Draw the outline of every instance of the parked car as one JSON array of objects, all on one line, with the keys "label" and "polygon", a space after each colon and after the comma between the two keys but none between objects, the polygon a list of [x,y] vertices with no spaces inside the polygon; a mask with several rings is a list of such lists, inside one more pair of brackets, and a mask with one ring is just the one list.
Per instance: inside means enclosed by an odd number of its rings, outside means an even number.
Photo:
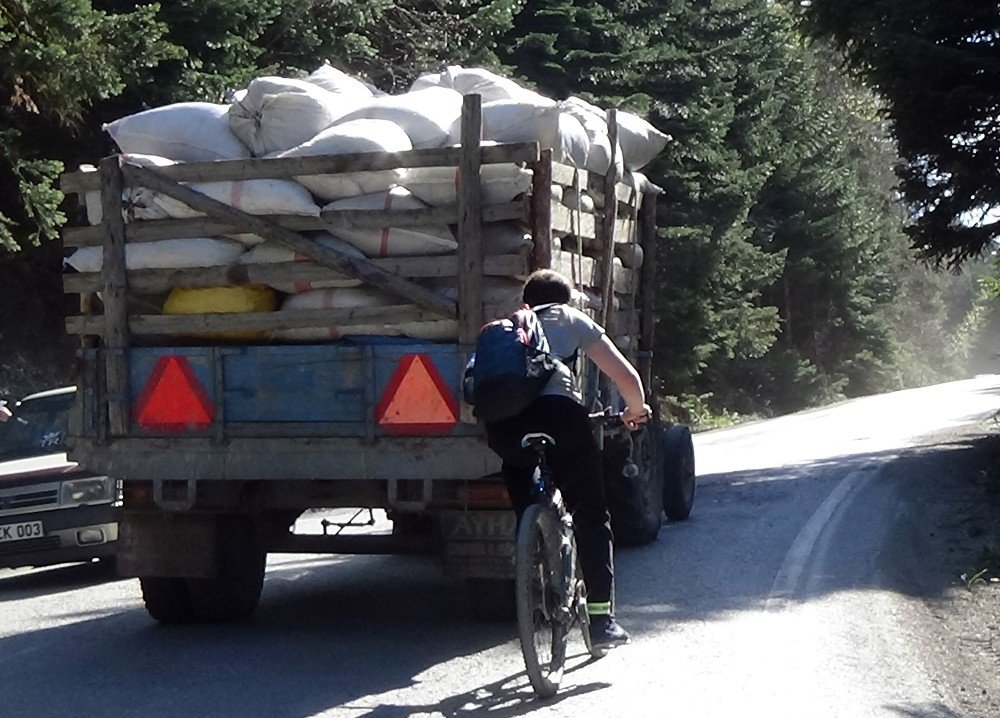
[{"label": "parked car", "polygon": [[66,458],[65,441],[69,411],[76,387],[65,387],[27,396],[8,408],[11,414],[0,425],[0,567],[42,566],[95,559],[112,559],[116,555],[118,534],[117,511],[120,490],[118,482],[108,477],[87,472]]}]

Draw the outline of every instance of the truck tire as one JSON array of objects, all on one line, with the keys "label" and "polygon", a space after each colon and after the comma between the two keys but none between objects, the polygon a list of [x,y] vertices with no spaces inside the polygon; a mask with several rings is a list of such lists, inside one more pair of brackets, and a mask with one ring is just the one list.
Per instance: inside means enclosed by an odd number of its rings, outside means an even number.
[{"label": "truck tire", "polygon": [[514,579],[502,579],[471,577],[465,580],[473,614],[478,620],[494,622],[512,621],[516,615],[516,609]]},{"label": "truck tire", "polygon": [[166,577],[141,577],[139,582],[145,607],[150,616],[157,621],[164,624],[182,624],[189,623],[195,620],[195,616],[187,586],[184,578]]},{"label": "truck tire", "polygon": [[227,622],[247,619],[252,615],[259,601],[265,571],[266,553],[261,547],[253,521],[247,517],[228,515],[218,516],[216,527],[216,562],[217,570],[215,578],[191,578],[185,579],[195,618],[205,622]]},{"label": "truck tire", "polygon": [[672,521],[682,521],[688,518],[692,510],[696,486],[695,462],[693,444],[690,428],[675,423],[663,432],[662,441],[663,504],[667,518]]},{"label": "truck tire", "polygon": [[632,434],[634,446],[632,459],[638,470],[634,477],[623,474],[628,458],[628,447],[626,441],[610,440],[605,443],[603,463],[606,490],[615,542],[621,545],[644,545],[655,541],[658,536],[662,522],[664,490],[663,483],[664,477],[659,459],[661,430],[657,422],[650,421]]}]

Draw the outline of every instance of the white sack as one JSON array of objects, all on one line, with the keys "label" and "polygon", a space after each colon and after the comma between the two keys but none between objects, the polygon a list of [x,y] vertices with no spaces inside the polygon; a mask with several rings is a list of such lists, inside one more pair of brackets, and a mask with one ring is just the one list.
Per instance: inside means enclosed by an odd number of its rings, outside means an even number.
[{"label": "white sack", "polygon": [[309,81],[276,77],[262,77],[253,80],[229,110],[228,117],[231,129],[251,150],[255,156],[262,156],[291,149],[313,138],[348,112],[356,108],[365,99],[358,96],[333,93]]},{"label": "white sack", "polygon": [[529,251],[533,246],[533,241],[530,234],[523,229],[517,222],[497,222],[483,225],[481,232],[483,252],[487,256],[494,255],[519,254]]},{"label": "white sack", "polygon": [[483,103],[500,100],[514,100],[530,102],[536,102],[547,99],[535,92],[524,88],[514,81],[481,68],[464,68],[460,66],[449,66],[440,73],[425,75],[417,79],[411,87],[411,91],[437,86],[453,89],[463,95],[472,94],[480,94]]},{"label": "white sack", "polygon": [[[279,242],[267,241],[252,249],[240,257],[240,264],[273,264],[291,262],[312,261],[308,257]],[[278,281],[268,283],[273,289],[290,294],[302,293],[317,289],[351,287],[356,287],[362,284],[360,280],[345,276],[320,281],[287,283]],[[350,257],[363,258],[363,254],[349,243],[323,232],[321,235],[311,236],[319,245],[336,250]]]},{"label": "white sack", "polygon": [[[238,242],[232,240],[219,238],[187,238],[185,239],[171,239],[125,245],[126,265],[127,270],[188,268],[226,265],[236,261],[244,251],[244,247]],[[80,272],[97,272],[101,270],[103,259],[103,247],[85,247],[77,250],[65,260],[66,264]]]},{"label": "white sack", "polygon": [[424,148],[443,147],[451,142],[452,133],[460,122],[463,101],[461,95],[453,90],[441,87],[430,87],[422,90],[393,96],[389,95],[374,98],[344,115],[337,124],[365,119],[388,120],[398,125],[409,137],[413,148]]},{"label": "white sack", "polygon": [[[126,221],[137,220],[152,220],[169,218],[169,214],[156,204],[155,199],[158,194],[145,187],[127,187],[122,190],[123,216]],[[127,163],[144,168],[156,168],[174,165],[174,161],[158,156],[128,153],[121,156]],[[101,195],[99,189],[86,193],[85,202],[87,210],[88,222],[92,225],[99,225],[103,220],[103,211]],[[81,165],[80,170],[86,172],[99,171],[92,165]]]},{"label": "white sack", "polygon": [[[420,256],[448,254],[456,251],[458,245],[447,225],[406,228],[392,227],[365,229],[330,229],[331,233],[355,246],[368,257]],[[426,209],[427,205],[413,196],[404,188],[396,187],[389,191],[339,200],[324,207],[322,211],[333,210],[401,210]]]},{"label": "white sack", "polygon": [[616,259],[621,262],[622,266],[629,269],[637,269],[641,267],[644,259],[644,252],[641,246],[636,243],[616,243],[614,250]]},{"label": "white sack", "polygon": [[543,98],[540,102],[527,102],[508,100],[496,101],[484,104],[482,108],[483,138],[503,143],[522,142],[538,142],[542,149],[549,148],[553,149],[553,160],[582,168],[586,166],[589,149],[589,140],[583,127],[575,117],[562,112],[557,104]]},{"label": "white sack", "polygon": [[332,66],[327,62],[322,65],[310,74],[306,79],[309,82],[333,93],[355,98],[362,101],[372,97],[373,93],[369,86],[348,74]]},{"label": "white sack", "polygon": [[[220,202],[253,215],[282,215],[319,216],[319,209],[309,193],[302,185],[290,180],[266,179],[257,179],[234,182],[215,182],[190,185],[190,188]],[[203,215],[180,201],[160,193],[152,193],[152,203],[172,218],[191,218]]]},{"label": "white sack", "polygon": [[[585,168],[590,172],[604,176],[611,164],[612,150],[607,124],[606,114],[599,108],[577,97],[571,97],[560,103],[561,109],[577,119],[581,124],[589,139],[589,151]],[[620,143],[616,157],[617,177],[622,177],[624,165]]]},{"label": "white sack", "polygon": [[[460,181],[460,171],[458,167],[424,167],[410,169],[404,185],[413,195],[432,206],[444,206],[457,204]],[[482,204],[486,205],[506,203],[510,202],[518,195],[529,191],[532,183],[532,172],[514,164],[487,164],[481,166],[480,179]]]},{"label": "white sack", "polygon": [[631,113],[621,111],[617,112],[619,131],[619,143],[621,147],[626,169],[634,171],[640,169],[647,164],[664,149],[670,137],[664,133],[658,130],[645,120]]},{"label": "white sack", "polygon": [[[444,341],[457,339],[457,320],[444,319],[419,322],[375,323],[342,327],[287,329],[274,331],[274,338],[297,341],[310,341],[338,339],[342,336],[365,335],[407,336],[413,338]],[[373,290],[344,288],[320,290],[289,296],[280,311],[291,311],[299,309],[374,307],[397,305],[403,303],[398,298]]]},{"label": "white sack", "polygon": [[145,111],[119,119],[102,126],[123,152],[155,155],[178,161],[192,162],[250,158],[250,151],[230,130],[228,119],[229,106],[200,102],[186,102],[173,104]]},{"label": "white sack", "polygon": [[[523,288],[524,284],[521,280],[503,277],[484,277],[482,287],[484,321],[488,322],[500,318],[508,317],[523,306]],[[448,279],[435,282],[436,291],[451,300],[458,301],[458,291],[455,279]]]},{"label": "white sack", "polygon": [[561,202],[567,208],[585,213],[592,214],[595,209],[595,204],[594,199],[587,191],[582,190],[578,193],[572,188],[565,188]]},{"label": "white sack", "polygon": [[[625,170],[637,170],[653,159],[665,147],[669,137],[635,114],[620,110],[617,113],[619,148]],[[577,97],[571,97],[561,103],[564,110],[571,113],[581,121],[591,138],[592,146],[591,151],[594,155],[590,160],[588,168],[600,173],[602,163],[599,159],[605,151],[610,152],[610,141],[605,150],[600,141],[596,140],[598,147],[594,148],[595,137],[603,126],[605,135],[607,134],[605,113],[598,108]]]},{"label": "white sack", "polygon": [[[189,185],[190,188],[218,201],[251,214],[260,215],[282,215],[318,216],[319,208],[305,188],[291,180],[258,179],[254,180],[201,183]],[[140,219],[189,218],[203,215],[182,202],[159,192],[141,187],[126,190],[123,196],[129,206],[130,216]],[[149,168],[167,167],[177,163],[168,159],[149,155],[127,154],[122,157],[127,164]],[[99,193],[96,193],[98,206],[100,202]]]},{"label": "white sack", "polygon": [[[328,128],[312,139],[288,151],[279,153],[277,157],[293,157],[330,154],[335,155],[374,152],[386,153],[407,151],[413,148],[407,135],[397,124],[384,120],[354,120]],[[337,174],[300,176],[295,178],[314,194],[324,200],[328,201],[385,191],[404,180],[406,176],[406,169],[344,173]]]}]

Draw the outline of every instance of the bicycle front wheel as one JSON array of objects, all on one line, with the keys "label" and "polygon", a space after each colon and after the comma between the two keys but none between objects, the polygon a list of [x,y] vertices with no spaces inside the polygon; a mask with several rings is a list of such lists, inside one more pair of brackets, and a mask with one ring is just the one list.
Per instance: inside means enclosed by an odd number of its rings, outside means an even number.
[{"label": "bicycle front wheel", "polygon": [[569,624],[560,613],[564,606],[565,591],[560,558],[560,533],[556,517],[550,509],[534,503],[525,510],[518,529],[516,545],[516,609],[520,643],[530,683],[538,696],[545,698],[555,695],[561,681],[565,663]]}]

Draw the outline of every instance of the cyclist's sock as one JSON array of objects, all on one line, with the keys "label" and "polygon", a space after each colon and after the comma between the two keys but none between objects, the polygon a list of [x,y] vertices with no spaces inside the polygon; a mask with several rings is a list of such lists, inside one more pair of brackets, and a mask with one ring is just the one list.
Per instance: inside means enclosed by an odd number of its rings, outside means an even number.
[{"label": "cyclist's sock", "polygon": [[590,616],[605,616],[611,614],[611,602],[592,602],[587,604],[587,611]]}]

